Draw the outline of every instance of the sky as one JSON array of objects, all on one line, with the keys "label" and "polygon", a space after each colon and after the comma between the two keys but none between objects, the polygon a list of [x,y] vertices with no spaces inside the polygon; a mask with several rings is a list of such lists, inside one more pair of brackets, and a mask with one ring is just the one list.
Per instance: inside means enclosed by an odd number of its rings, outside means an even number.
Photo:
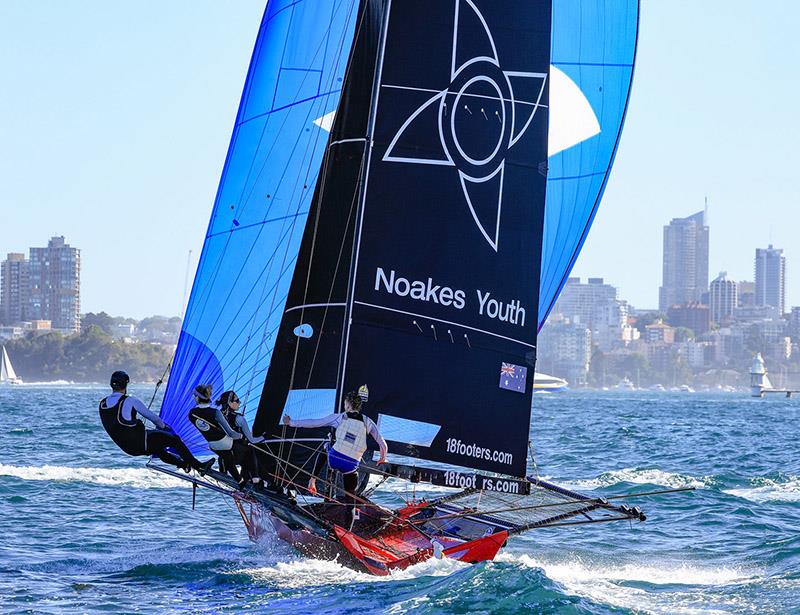
[{"label": "sky", "polygon": [[[182,311],[189,250],[193,276],[209,217],[265,0],[116,0],[0,0],[0,255],[42,245],[53,235],[62,235],[82,252],[82,309],[139,318],[153,314],[176,315]],[[708,196],[710,232],[710,279],[725,269],[734,280],[753,279],[754,249],[772,243],[786,250],[789,306],[800,302],[800,251],[792,245],[800,227],[800,189],[797,182],[800,84],[800,38],[796,33],[800,4],[791,0],[772,0],[768,5],[749,0],[643,0],[634,90],[616,161],[597,218],[572,275],[605,277],[637,308],[657,307],[661,270],[662,227],[672,219],[699,211]]]}]

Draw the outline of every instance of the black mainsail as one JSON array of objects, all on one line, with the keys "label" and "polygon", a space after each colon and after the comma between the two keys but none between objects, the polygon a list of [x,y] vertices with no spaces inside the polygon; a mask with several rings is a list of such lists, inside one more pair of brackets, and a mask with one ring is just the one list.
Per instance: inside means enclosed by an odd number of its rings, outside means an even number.
[{"label": "black mainsail", "polygon": [[[524,477],[532,392],[541,250],[547,163],[547,74],[550,61],[550,5],[546,1],[520,8],[466,2],[429,4],[422,2],[366,3],[318,189],[305,234],[257,418],[257,427],[274,430],[284,410],[300,418],[330,412],[343,392],[368,383],[372,411],[393,452]],[[413,41],[425,42],[428,51],[421,55]],[[385,32],[374,25],[386,22]]]}]

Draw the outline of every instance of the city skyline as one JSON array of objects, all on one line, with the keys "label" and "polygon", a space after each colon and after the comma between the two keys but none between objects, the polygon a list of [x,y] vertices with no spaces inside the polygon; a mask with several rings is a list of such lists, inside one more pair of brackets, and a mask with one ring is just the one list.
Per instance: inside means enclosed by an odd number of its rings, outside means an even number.
[{"label": "city skyline", "polygon": [[[3,214],[14,222],[0,226],[0,254],[19,251],[54,235],[64,235],[83,249],[83,310],[141,317],[154,313],[177,315],[181,310],[188,251],[193,250],[193,266],[199,256],[264,1],[173,3],[159,7],[88,0],[71,5],[9,2],[0,5],[0,53],[11,60],[0,65],[0,76],[14,95],[0,98],[0,147]],[[727,271],[733,280],[753,280],[753,250],[773,243],[792,261],[792,231],[800,222],[791,204],[799,200],[790,149],[799,135],[793,105],[799,85],[783,77],[791,72],[800,44],[789,28],[800,16],[800,6],[782,1],[780,10],[767,12],[749,4],[674,2],[643,2],[637,68],[628,116],[613,170],[596,219],[572,276],[607,278],[635,307],[656,308],[661,277],[661,228],[671,220],[698,211],[709,196],[710,272]],[[785,306],[800,304],[789,268]],[[753,117],[752,130],[740,131],[741,117]],[[751,76],[746,89],[734,87],[744,72]]]}]

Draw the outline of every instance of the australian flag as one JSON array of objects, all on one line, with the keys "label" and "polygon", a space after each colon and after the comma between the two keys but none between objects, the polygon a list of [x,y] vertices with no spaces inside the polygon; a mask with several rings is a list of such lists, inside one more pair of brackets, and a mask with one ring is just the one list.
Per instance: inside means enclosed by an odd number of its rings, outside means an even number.
[{"label": "australian flag", "polygon": [[501,364],[499,386],[500,388],[517,392],[524,394],[526,389],[527,367],[503,362]]}]

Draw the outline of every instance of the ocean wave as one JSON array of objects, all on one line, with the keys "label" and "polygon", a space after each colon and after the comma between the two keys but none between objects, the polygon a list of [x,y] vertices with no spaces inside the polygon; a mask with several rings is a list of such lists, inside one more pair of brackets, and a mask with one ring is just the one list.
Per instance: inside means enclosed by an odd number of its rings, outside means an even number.
[{"label": "ocean wave", "polygon": [[[569,559],[550,559],[522,554],[500,554],[496,561],[512,563],[519,566],[541,568],[546,576],[560,585],[568,592],[594,601],[619,607],[656,613],[728,613],[731,606],[743,607],[742,603],[720,588],[727,586],[753,582],[761,578],[758,571],[735,567],[701,565],[691,562],[654,562],[651,558],[646,562],[588,562],[576,557]],[[670,586],[670,592],[655,592],[637,584]],[[678,589],[676,585],[685,587]]]},{"label": "ocean wave", "polygon": [[41,466],[22,466],[8,465],[0,463],[0,477],[7,476],[30,481],[79,482],[110,486],[122,486],[140,488],[189,488],[189,483],[173,477],[151,471],[145,468],[101,468],[58,466],[45,465]]},{"label": "ocean wave", "polygon": [[723,490],[724,493],[752,501],[757,503],[776,502],[800,502],[800,476],[789,476],[784,480],[780,481],[766,478],[751,479],[752,486],[748,488],[742,488]]},{"label": "ocean wave", "polygon": [[570,481],[561,481],[557,483],[569,489],[579,490],[591,490],[610,487],[621,483],[650,484],[670,488],[704,488],[710,485],[711,477],[703,477],[699,478],[688,475],[668,472],[657,469],[647,469],[625,468],[624,469],[605,472],[596,478]]}]

